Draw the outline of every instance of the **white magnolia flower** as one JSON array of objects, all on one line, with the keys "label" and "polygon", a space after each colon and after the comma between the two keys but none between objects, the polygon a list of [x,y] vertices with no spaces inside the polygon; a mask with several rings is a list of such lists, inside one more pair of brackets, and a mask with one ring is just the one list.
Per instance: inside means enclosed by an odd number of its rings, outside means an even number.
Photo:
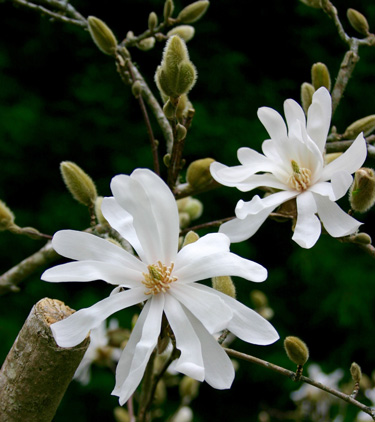
[{"label": "white magnolia flower", "polygon": [[109,297],[86,309],[81,309],[67,318],[51,325],[57,344],[62,347],[72,347],[83,341],[89,331],[115,312],[136,304],[145,303],[117,366],[114,394],[120,397],[120,404],[124,404],[136,389],[142,378],[149,358],[157,343],[161,328],[162,315],[165,315],[174,334],[177,347],[181,353],[175,366],[178,371],[200,381],[204,380],[215,388],[222,389],[230,387],[234,377],[234,370],[230,360],[222,348],[214,339],[213,334],[226,328],[245,341],[261,345],[271,344],[279,338],[273,326],[255,312],[234,299],[195,281],[223,275],[232,275],[258,282],[264,281],[268,273],[262,266],[229,252],[230,241],[226,235],[218,233],[207,235],[178,251],[179,221],[177,205],[169,188],[157,175],[146,169],[137,169],[130,176],[120,175],[113,178],[111,186],[113,197],[103,199],[102,212],[110,225],[129,241],[138,255],[139,259],[115,244],[88,233],[69,230],[57,232],[52,240],[55,250],[61,255],[78,261],[57,266],[46,271],[42,276],[43,280],[54,282],[67,281],[88,281],[100,279],[118,286]]},{"label": "white magnolia flower", "polygon": [[239,166],[231,167],[215,162],[211,166],[211,173],[215,180],[224,185],[238,188],[241,192],[264,186],[278,191],[262,199],[257,195],[249,202],[239,201],[236,207],[236,218],[222,225],[219,231],[228,235],[233,243],[242,241],[252,236],[277,206],[296,197],[297,217],[293,238],[301,247],[310,248],[315,244],[321,234],[321,222],[332,237],[341,237],[355,232],[361,223],[348,215],[334,202],[344,196],[352,182],[352,174],[364,163],[367,154],[366,143],[361,133],[348,150],[328,165],[324,164],[324,152],[331,119],[331,96],[325,88],[321,88],[314,93],[312,103],[308,110],[307,121],[301,107],[292,99],[285,100],[284,109],[288,129],[280,114],[271,108],[263,107],[258,110],[258,116],[271,138],[262,143],[263,155],[249,148],[240,148],[238,152]]}]

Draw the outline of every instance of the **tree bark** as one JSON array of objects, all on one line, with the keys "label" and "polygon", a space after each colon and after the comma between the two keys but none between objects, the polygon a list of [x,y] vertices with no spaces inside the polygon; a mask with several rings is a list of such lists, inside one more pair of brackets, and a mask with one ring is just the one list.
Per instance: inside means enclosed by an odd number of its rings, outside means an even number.
[{"label": "tree bark", "polygon": [[61,400],[89,344],[89,336],[79,345],[72,348],[61,348],[56,345],[50,328],[51,324],[67,317],[75,312],[60,301],[52,299],[44,298],[33,307],[24,325],[18,335],[0,371],[0,422],[18,422],[22,421],[43,422],[51,422]]}]

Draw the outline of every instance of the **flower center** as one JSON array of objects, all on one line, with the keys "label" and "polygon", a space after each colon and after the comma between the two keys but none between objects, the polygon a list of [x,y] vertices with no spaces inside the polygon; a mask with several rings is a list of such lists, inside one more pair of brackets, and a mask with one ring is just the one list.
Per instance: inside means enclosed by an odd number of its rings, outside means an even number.
[{"label": "flower center", "polygon": [[171,283],[177,280],[177,277],[172,277],[171,274],[173,270],[174,262],[168,267],[164,265],[159,261],[155,265],[151,265],[147,266],[149,273],[143,273],[144,279],[142,282],[148,290],[144,293],[147,295],[155,295],[161,292],[165,293],[170,287]]},{"label": "flower center", "polygon": [[311,170],[306,168],[300,168],[297,163],[293,160],[292,159],[291,163],[293,174],[289,179],[289,185],[294,189],[300,192],[308,188],[310,184],[311,178]]}]

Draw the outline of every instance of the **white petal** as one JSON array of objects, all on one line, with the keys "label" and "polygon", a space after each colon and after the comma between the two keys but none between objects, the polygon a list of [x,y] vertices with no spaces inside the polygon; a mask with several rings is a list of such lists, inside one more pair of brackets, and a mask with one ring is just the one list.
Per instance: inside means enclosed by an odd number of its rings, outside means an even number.
[{"label": "white petal", "polygon": [[362,132],[356,139],[350,147],[350,148],[337,158],[328,164],[323,170],[322,175],[320,180],[323,181],[330,180],[334,174],[339,171],[345,171],[351,174],[353,173],[361,167],[365,160],[367,155],[367,148],[365,138],[364,140]]},{"label": "white petal", "polygon": [[258,117],[266,129],[271,138],[277,140],[287,137],[287,129],[284,121],[282,117],[278,112],[271,108],[267,107],[260,107],[257,113]]},{"label": "white petal", "polygon": [[205,381],[214,388],[219,389],[227,389],[231,387],[235,375],[233,366],[229,358],[223,349],[198,320],[187,310],[186,310],[188,317],[196,332],[199,338],[201,343],[203,359],[205,371]]},{"label": "white petal", "polygon": [[181,304],[169,294],[166,293],[164,311],[168,321],[176,339],[176,347],[182,352],[178,360],[175,364],[174,369],[199,381],[203,381],[205,375],[200,341],[191,324]]},{"label": "white petal", "polygon": [[111,188],[116,200],[127,211],[132,215],[134,227],[147,259],[147,263],[151,264],[155,263],[159,260],[167,265],[174,260],[177,251],[179,228],[179,220],[177,206],[172,193],[168,187],[159,176],[147,169],[136,169],[130,176],[124,175],[120,175],[113,178],[111,184]]},{"label": "white petal", "polygon": [[244,218],[250,214],[256,214],[263,210],[270,209],[269,213],[275,208],[285,202],[297,196],[298,192],[291,190],[285,190],[267,196],[261,199],[258,195],[254,196],[251,201],[245,202],[241,200],[237,203],[236,208],[236,216],[239,218]]},{"label": "white petal", "polygon": [[65,257],[76,260],[92,260],[106,262],[124,266],[139,271],[144,271],[144,265],[136,258],[125,250],[109,241],[88,233],[71,230],[61,230],[54,235],[52,242],[52,244],[57,253]]},{"label": "white petal", "polygon": [[345,171],[341,171],[336,173],[332,176],[331,181],[332,186],[335,196],[334,200],[337,200],[344,196],[353,182],[353,178],[349,173]]},{"label": "white petal", "polygon": [[[216,292],[233,311],[233,317],[226,328],[238,337],[247,342],[259,345],[267,345],[273,343],[279,339],[279,335],[272,325],[265,319],[258,314],[258,313],[247,307],[235,299],[218,291]],[[212,289],[210,287],[196,284],[195,287],[203,291]]]},{"label": "white petal", "polygon": [[359,227],[362,223],[350,216],[346,213],[334,202],[325,197],[318,195],[314,195],[318,210],[318,214],[325,228],[330,235],[334,237],[340,237],[348,235],[353,233],[357,231]]},{"label": "white petal", "polygon": [[116,230],[122,237],[128,241],[137,253],[142,261],[146,261],[147,259],[144,252],[139,240],[133,224],[133,217],[118,203],[114,197],[105,197],[102,202],[101,208],[103,215],[106,219],[112,228]]},{"label": "white petal", "polygon": [[301,124],[306,127],[306,120],[304,111],[298,103],[292,99],[289,99],[284,102],[284,112],[286,120],[288,127],[288,135],[290,138],[293,134],[296,135],[300,134],[301,128]]},{"label": "white petal", "polygon": [[[242,182],[236,184],[237,189],[241,191],[246,192],[252,190],[261,186],[264,186],[276,189],[285,190],[289,187],[284,183],[280,181],[280,178],[275,177],[275,175],[268,173],[263,174],[256,174],[251,176],[247,179]],[[278,174],[281,172],[277,168],[274,173]]]},{"label": "white petal", "polygon": [[297,220],[296,225],[292,239],[300,246],[304,248],[310,248],[314,246],[320,235],[321,231],[321,223],[315,214],[317,211],[316,205],[313,194],[307,191],[297,196]]},{"label": "white petal", "polygon": [[137,288],[118,293],[107,298],[97,303],[89,308],[82,309],[76,312],[67,318],[52,324],[51,329],[57,344],[61,347],[72,347],[82,342],[86,337],[90,329],[97,327],[104,320],[114,313],[145,300],[144,288]]},{"label": "white petal", "polygon": [[329,197],[333,202],[336,198],[336,196],[334,192],[332,184],[329,182],[320,182],[309,186],[308,191],[319,194],[320,195]]},{"label": "white petal", "polygon": [[323,152],[325,147],[327,137],[330,126],[332,110],[331,97],[327,89],[323,87],[314,92],[312,103],[308,109],[307,126],[307,131],[309,135],[315,142],[321,152]]},{"label": "white petal", "polygon": [[[45,281],[54,282],[82,282],[98,280],[102,280],[110,284],[121,285],[127,287],[138,287],[144,278],[141,272],[130,268],[126,268],[110,263],[85,260],[87,261],[82,261],[72,262],[56,266],[47,270],[42,274],[41,279]],[[145,264],[142,272],[148,272]]]},{"label": "white petal", "polygon": [[191,312],[198,318],[210,333],[215,333],[224,329],[233,316],[231,309],[227,306],[221,298],[213,292],[203,292],[198,290],[192,285],[175,283],[169,291],[171,295],[185,306]]},{"label": "white petal", "polygon": [[264,172],[271,171],[275,165],[272,160],[265,156],[250,148],[243,147],[238,150],[237,154],[239,161],[244,165],[249,167],[252,175],[260,171]]},{"label": "white petal", "polygon": [[160,333],[162,313],[163,313],[164,299],[164,295],[156,295],[149,300],[144,307],[138,319],[119,361],[116,370],[116,386],[111,394],[119,396],[120,406],[127,402],[129,398],[134,392],[141,381],[151,354],[156,346],[158,337]]},{"label": "white petal", "polygon": [[210,167],[211,174],[214,179],[219,183],[225,186],[235,187],[240,183],[247,179],[252,173],[250,166],[238,165],[240,166],[229,167],[217,162],[213,162]]}]

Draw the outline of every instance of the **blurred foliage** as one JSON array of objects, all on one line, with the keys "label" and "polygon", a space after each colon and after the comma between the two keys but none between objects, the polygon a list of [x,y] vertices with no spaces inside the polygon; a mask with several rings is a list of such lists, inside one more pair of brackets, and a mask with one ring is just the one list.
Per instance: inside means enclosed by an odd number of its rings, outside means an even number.
[{"label": "blurred foliage", "polygon": [[[77,162],[95,181],[100,195],[110,195],[109,184],[112,176],[118,173],[129,173],[136,167],[153,167],[146,131],[138,105],[118,76],[111,58],[102,54],[84,31],[13,6],[9,0],[0,4],[0,197],[16,213],[16,222],[21,226],[32,226],[49,235],[62,228],[84,229],[90,224],[87,210],[71,198],[65,189],[59,173],[59,162],[66,160]],[[310,80],[310,65],[319,61],[326,63],[334,80],[346,48],[338,36],[333,24],[323,12],[305,6],[296,0],[260,2],[213,0],[205,17],[196,24],[196,37],[188,43],[191,59],[199,71],[198,81],[190,96],[197,112],[186,143],[185,156],[188,163],[197,158],[212,157],[229,165],[237,164],[236,150],[243,145],[258,149],[267,135],[256,115],[257,108],[266,105],[282,112],[282,103],[287,98],[299,99],[300,84]],[[323,236],[312,250],[303,250],[291,241],[290,225],[269,221],[250,241],[232,246],[232,250],[265,266],[269,271],[269,279],[259,287],[237,279],[238,299],[249,305],[249,291],[255,287],[265,292],[275,313],[272,322],[283,338],[288,335],[299,335],[309,346],[311,359],[329,372],[340,367],[344,368],[346,382],[350,379],[349,368],[352,361],[357,361],[368,376],[375,368],[375,358],[372,350],[375,331],[374,261],[354,246]],[[192,403],[196,421],[256,420],[259,410],[271,408],[287,412],[295,407],[288,394],[298,387],[278,375],[241,361],[240,369],[231,391],[217,391],[202,383],[199,398]],[[60,299],[77,309],[90,305],[108,295],[110,290],[104,283],[50,284],[39,281],[42,270],[21,285],[21,293],[0,297],[0,361],[4,358],[34,303],[46,296]],[[113,420],[112,411],[118,400],[110,395],[114,382],[113,375],[95,367],[89,387],[72,383],[54,420],[75,422],[96,419]],[[137,34],[146,29],[148,14],[153,10],[161,17],[163,8],[163,0],[127,0],[119,1],[76,0],[73,5],[85,16],[94,15],[104,20],[121,41],[130,29]],[[355,120],[375,112],[373,98],[375,63],[374,49],[361,48],[359,62],[333,122],[341,132]],[[43,242],[0,233],[0,271],[4,272],[41,247]],[[222,188],[200,197],[206,209],[199,223],[232,215],[236,201],[245,195],[233,189]],[[237,340],[232,347],[292,369],[293,365],[285,357],[281,341],[269,347],[255,347]],[[163,45],[159,43],[151,52],[132,51],[133,58],[154,92],[153,74],[160,61]],[[348,32],[354,35],[345,18],[347,7],[354,7],[366,15],[374,32],[375,4],[364,0],[336,0],[335,5]],[[375,213],[373,209],[366,216],[356,216],[365,223],[364,228],[375,240],[374,219]],[[129,328],[132,309],[117,315],[122,323]],[[177,392],[171,389],[171,407],[176,406]],[[176,11],[187,5],[188,1],[176,1]],[[353,420],[354,411],[350,410],[345,421]],[[152,118],[157,138],[162,138]],[[347,209],[348,205],[344,198],[341,205]]]}]

